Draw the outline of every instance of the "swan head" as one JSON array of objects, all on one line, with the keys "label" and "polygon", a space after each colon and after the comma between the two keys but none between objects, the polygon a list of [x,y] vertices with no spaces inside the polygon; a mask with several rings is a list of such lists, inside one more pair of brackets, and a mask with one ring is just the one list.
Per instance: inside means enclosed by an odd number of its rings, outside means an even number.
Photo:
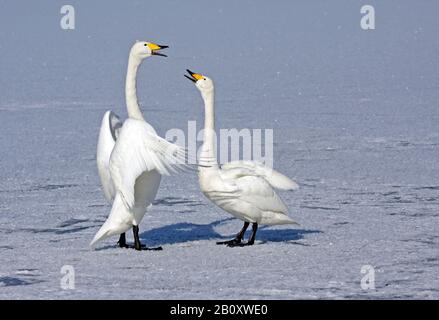
[{"label": "swan head", "polygon": [[138,41],[132,46],[131,51],[131,55],[136,57],[142,60],[153,55],[167,57],[166,55],[159,52],[159,50],[160,50],[164,49],[169,47],[168,46],[155,44],[155,43],[143,41]]},{"label": "swan head", "polygon": [[195,83],[195,85],[198,89],[203,95],[208,94],[213,92],[214,88],[214,84],[212,80],[208,77],[201,74],[195,73],[188,69],[186,70],[189,74],[190,75],[185,75],[185,77]]}]

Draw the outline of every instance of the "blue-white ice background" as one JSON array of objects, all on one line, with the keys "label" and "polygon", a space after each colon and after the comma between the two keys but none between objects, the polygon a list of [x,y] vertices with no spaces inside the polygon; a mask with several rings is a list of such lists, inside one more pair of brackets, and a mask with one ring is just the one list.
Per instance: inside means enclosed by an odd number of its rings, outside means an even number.
[{"label": "blue-white ice background", "polygon": [[[253,299],[278,298],[439,298],[439,33],[438,1],[20,1],[1,1],[0,11],[0,298],[124,298],[128,299],[211,298]],[[196,120],[201,127],[204,113],[199,92],[182,76],[186,67],[205,74],[216,80],[217,128],[274,128],[274,167],[301,183],[299,192],[280,192],[300,227],[262,227],[254,247],[230,248],[215,245],[215,241],[232,237],[242,224],[207,201],[199,191],[196,174],[181,174],[163,180],[156,204],[141,223],[141,238],[149,245],[163,245],[163,252],[140,252],[115,248],[116,237],[106,240],[93,252],[87,245],[110,211],[101,191],[95,161],[96,140],[102,115],[109,108],[125,118],[124,81],[129,48],[136,39],[170,45],[167,59],[151,58],[139,69],[138,94],[146,118],[162,136],[170,128],[187,129],[187,120]],[[67,2],[76,8],[76,31],[64,31],[59,27],[61,6]],[[376,11],[376,31],[363,31],[360,26],[362,4],[373,4]],[[73,265],[76,272],[76,290],[60,289],[61,266]],[[361,266],[374,266],[376,290],[361,289]]]}]

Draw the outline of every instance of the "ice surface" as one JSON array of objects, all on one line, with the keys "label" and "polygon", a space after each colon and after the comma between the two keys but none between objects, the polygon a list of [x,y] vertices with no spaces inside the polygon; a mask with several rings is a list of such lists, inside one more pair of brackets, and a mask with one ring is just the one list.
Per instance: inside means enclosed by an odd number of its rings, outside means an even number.
[{"label": "ice surface", "polygon": [[[439,98],[439,22],[437,18],[438,4],[432,1],[366,1],[376,9],[376,31],[363,31],[360,27],[362,1],[92,1],[71,1],[76,10],[76,30],[64,31],[59,26],[61,1],[30,2],[0,1],[0,259],[0,298],[121,298],[125,299],[216,298],[240,299],[341,298],[439,298]],[[197,120],[199,129],[202,124],[202,101],[196,89],[182,76],[186,67],[205,74],[216,80],[217,128],[274,128],[274,168],[297,180],[302,187],[298,192],[280,192],[301,227],[261,227],[255,247],[231,248],[214,245],[217,240],[231,238],[242,225],[202,197],[194,174],[183,174],[163,180],[155,206],[141,223],[142,240],[149,245],[163,245],[163,252],[139,252],[115,248],[116,237],[106,240],[93,252],[87,246],[110,210],[101,191],[95,161],[95,151],[99,122],[108,108],[125,117],[123,89],[128,49],[137,38],[170,45],[167,59],[151,58],[139,69],[138,94],[146,118],[162,136],[169,128],[187,128],[187,120]],[[61,266],[73,265],[76,273],[76,290],[61,290]],[[360,285],[362,265],[375,266],[376,290],[363,290]]]}]

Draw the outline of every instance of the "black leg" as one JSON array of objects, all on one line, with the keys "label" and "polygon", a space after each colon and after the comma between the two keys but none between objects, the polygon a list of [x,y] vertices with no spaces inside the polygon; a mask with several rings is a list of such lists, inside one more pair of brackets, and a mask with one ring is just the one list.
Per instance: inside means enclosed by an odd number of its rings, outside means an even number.
[{"label": "black leg", "polygon": [[229,247],[238,247],[249,246],[253,245],[255,241],[256,235],[258,229],[258,225],[257,223],[253,223],[252,228],[252,233],[250,239],[245,243],[236,243],[228,244]]},{"label": "black leg", "polygon": [[120,236],[119,241],[116,243],[120,246],[119,247],[123,248],[127,248],[126,240],[126,236],[125,233],[122,233]]},{"label": "black leg", "polygon": [[139,237],[139,227],[137,226],[133,226],[134,244],[134,249],[137,250],[162,250],[162,247],[149,248],[144,245],[141,244]]},{"label": "black leg", "polygon": [[139,250],[141,250],[141,245],[139,237],[139,227],[137,226],[133,226],[134,243],[134,249]]},{"label": "black leg", "polygon": [[253,223],[252,227],[252,231],[253,231],[251,236],[248,242],[247,241],[247,245],[253,245],[255,241],[256,235],[258,229],[258,225],[257,223]]},{"label": "black leg", "polygon": [[241,243],[242,240],[247,229],[249,225],[249,222],[245,222],[243,227],[234,239],[226,241],[217,242],[218,245],[233,245]]}]

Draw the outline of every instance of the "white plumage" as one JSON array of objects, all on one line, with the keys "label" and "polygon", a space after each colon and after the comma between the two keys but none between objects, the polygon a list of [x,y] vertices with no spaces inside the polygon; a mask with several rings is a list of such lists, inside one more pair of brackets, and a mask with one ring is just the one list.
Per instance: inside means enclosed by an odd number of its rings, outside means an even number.
[{"label": "white plumage", "polygon": [[141,246],[138,236],[138,226],[145,214],[147,208],[151,206],[159,187],[162,175],[166,175],[184,165],[185,155],[184,149],[159,137],[153,127],[145,121],[138,105],[136,93],[136,76],[137,70],[143,59],[152,55],[163,55],[156,52],[165,47],[146,42],[136,42],[130,52],[126,82],[126,99],[129,118],[122,125],[117,116],[110,111],[106,112],[102,120],[97,149],[97,165],[105,196],[112,205],[111,212],[104,224],[96,234],[90,245],[94,246],[97,242],[112,235],[121,234],[119,245],[125,246],[125,232],[133,227],[135,241],[134,248],[140,250]]},{"label": "white plumage", "polygon": [[115,191],[110,172],[110,157],[114,147],[122,125],[117,115],[116,115],[111,111],[107,111],[103,117],[99,134],[97,149],[97,167],[105,197],[110,204],[112,204],[115,195]]},{"label": "white plumage", "polygon": [[241,167],[242,163],[236,163],[226,164],[220,168],[216,167],[204,168],[199,168],[199,179],[202,192],[214,203],[237,218],[247,222],[269,225],[288,224],[296,224],[288,215],[288,210],[286,206],[274,190],[274,187],[282,185],[289,186],[288,188],[282,188],[292,190],[297,189],[297,184],[293,181],[278,172],[258,164],[253,164],[250,168],[245,165]]},{"label": "white plumage", "polygon": [[[253,161],[236,161],[225,164],[219,167],[215,158],[214,143],[215,132],[214,123],[214,87],[213,82],[210,78],[192,72],[188,70],[189,74],[188,78],[194,82],[201,93],[205,104],[205,117],[204,140],[200,155],[199,168],[199,179],[200,187],[205,196],[219,207],[245,222],[243,228],[233,240],[218,243],[232,246],[253,245],[255,238],[258,224],[272,225],[285,224],[298,224],[288,216],[288,208],[273,189],[296,190],[299,185],[279,172]],[[249,241],[245,244],[241,242],[249,223],[253,223],[253,232]]]}]

